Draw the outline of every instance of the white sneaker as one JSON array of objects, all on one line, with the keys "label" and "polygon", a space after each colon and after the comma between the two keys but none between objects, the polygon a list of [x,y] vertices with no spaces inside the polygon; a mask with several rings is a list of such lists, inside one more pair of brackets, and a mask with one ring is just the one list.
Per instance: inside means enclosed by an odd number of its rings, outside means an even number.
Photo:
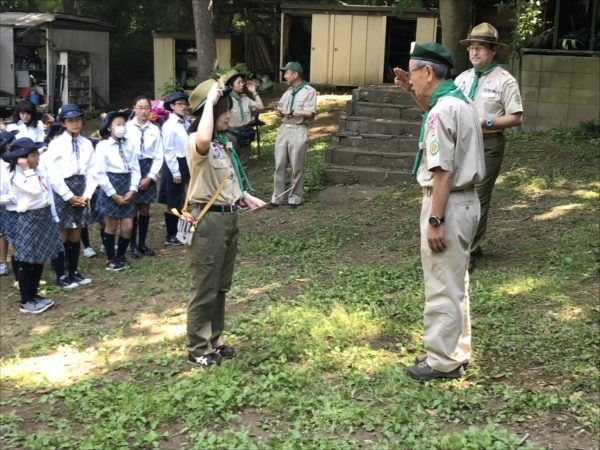
[{"label": "white sneaker", "polygon": [[94,251],[92,247],[88,247],[84,249],[84,253],[83,251],[85,257],[90,258],[97,256],[96,252]]},{"label": "white sneaker", "polygon": [[8,275],[8,264],[0,264],[0,276],[4,275]]},{"label": "white sneaker", "polygon": [[102,245],[100,249],[101,254],[102,253],[106,253],[106,250],[104,245]]}]

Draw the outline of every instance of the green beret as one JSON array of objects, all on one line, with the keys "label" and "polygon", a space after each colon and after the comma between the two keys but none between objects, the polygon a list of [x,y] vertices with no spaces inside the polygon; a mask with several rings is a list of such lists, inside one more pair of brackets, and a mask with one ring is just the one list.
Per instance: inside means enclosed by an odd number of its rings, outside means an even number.
[{"label": "green beret", "polygon": [[439,44],[431,42],[420,44],[414,43],[411,46],[411,59],[439,63],[447,66],[452,70],[454,67],[454,63],[452,55],[448,49]]}]

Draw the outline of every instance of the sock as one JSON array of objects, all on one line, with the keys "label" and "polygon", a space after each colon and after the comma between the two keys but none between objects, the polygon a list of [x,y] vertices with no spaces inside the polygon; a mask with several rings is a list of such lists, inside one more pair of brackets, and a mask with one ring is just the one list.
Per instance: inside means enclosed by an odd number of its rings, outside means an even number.
[{"label": "sock", "polygon": [[105,233],[103,228],[100,228],[100,232],[101,242],[104,243],[104,239]]},{"label": "sock", "polygon": [[146,239],[149,226],[150,218],[149,214],[145,216],[140,214],[138,224],[139,222],[139,248],[143,248],[146,247]]},{"label": "sock", "polygon": [[31,293],[33,297],[34,298],[38,296],[38,292],[39,286],[42,276],[44,265],[42,264],[33,264],[32,273],[32,286]]},{"label": "sock", "polygon": [[90,247],[90,245],[89,234],[87,226],[82,229],[81,236],[81,243],[83,244],[84,248],[86,248]]},{"label": "sock", "polygon": [[169,236],[176,236],[177,232],[178,217],[172,214],[169,214],[169,221],[167,225],[167,229],[169,234]]},{"label": "sock", "polygon": [[103,239],[103,244],[104,244],[107,257],[107,260],[113,260],[115,256],[115,252],[114,248],[115,242],[115,235],[104,232]]},{"label": "sock", "polygon": [[122,237],[119,237],[118,244],[117,255],[117,259],[119,259],[125,255],[127,248],[129,245],[131,239],[127,239]]},{"label": "sock", "polygon": [[136,241],[137,236],[138,224],[138,217],[134,215],[133,220],[133,224],[131,238],[130,237],[131,245],[132,249],[138,245],[136,245],[137,239]]},{"label": "sock", "polygon": [[19,268],[18,277],[21,299],[21,304],[24,304],[33,299],[32,291],[33,289],[32,276],[33,278],[33,264],[21,262]]},{"label": "sock", "polygon": [[78,264],[80,252],[80,242],[74,242],[68,241],[68,251],[67,256],[70,276],[71,275],[78,271]]},{"label": "sock", "polygon": [[170,224],[170,216],[172,215],[165,212],[164,215],[165,222],[167,234],[167,238],[172,236],[170,232],[171,229]]},{"label": "sock", "polygon": [[57,277],[57,281],[61,279],[65,274],[65,252],[64,251],[60,252],[59,252],[58,256],[52,260],[52,266],[55,272]]},{"label": "sock", "polygon": [[15,281],[18,281],[18,276],[20,264],[20,260],[19,262],[13,255],[11,259],[11,265],[13,270],[14,278],[15,276]]}]

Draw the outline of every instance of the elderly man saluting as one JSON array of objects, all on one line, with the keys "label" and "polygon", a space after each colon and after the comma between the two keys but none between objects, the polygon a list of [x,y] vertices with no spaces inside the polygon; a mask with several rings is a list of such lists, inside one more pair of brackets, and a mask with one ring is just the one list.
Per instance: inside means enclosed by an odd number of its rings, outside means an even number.
[{"label": "elderly man saluting", "polygon": [[426,305],[424,311],[424,344],[427,354],[417,357],[414,365],[405,369],[412,378],[423,380],[460,377],[470,358],[470,320],[468,286],[468,270],[470,247],[476,231],[481,207],[474,186],[485,177],[482,131],[477,110],[471,101],[466,98],[449,77],[454,64],[452,56],[446,48],[436,43],[421,44],[414,44],[409,65],[408,78],[397,76],[395,84],[409,91],[413,88],[418,100],[428,102],[421,129],[419,146],[413,172],[424,191],[420,224],[421,232],[421,253],[425,284]]}]

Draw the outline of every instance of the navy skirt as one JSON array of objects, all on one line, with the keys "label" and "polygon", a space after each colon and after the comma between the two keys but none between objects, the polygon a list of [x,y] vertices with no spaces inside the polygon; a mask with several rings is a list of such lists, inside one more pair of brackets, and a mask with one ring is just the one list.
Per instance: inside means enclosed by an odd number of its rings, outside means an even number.
[{"label": "navy skirt", "polygon": [[[67,201],[63,200],[61,196],[54,192],[54,197],[56,212],[59,218],[58,226],[65,229],[78,228],[83,228],[93,222],[91,207],[91,201],[89,201],[85,207],[74,207]],[[86,184],[84,175],[75,175],[64,179],[67,186],[75,196],[83,196]]]},{"label": "navy skirt", "polygon": [[103,221],[104,217],[104,215],[98,211],[97,207],[98,191],[92,195],[92,197],[90,203],[92,215],[92,221],[95,222],[99,223]]},{"label": "navy skirt", "polygon": [[62,242],[58,226],[54,220],[50,206],[32,210],[18,214],[19,241],[14,254],[14,258],[20,261],[30,263],[40,263],[51,260],[57,257],[60,252],[65,250]]},{"label": "navy skirt", "polygon": [[[135,194],[134,199],[134,204],[148,204],[156,202],[157,192],[157,183],[153,180],[150,184],[147,190],[143,191],[139,191]],[[145,158],[139,160],[140,167],[141,171],[141,180],[147,177],[150,171],[153,162],[153,158]]]},{"label": "navy skirt", "polygon": [[158,203],[164,204],[168,206],[179,207],[184,204],[188,186],[190,179],[190,175],[186,158],[177,158],[181,175],[182,181],[180,184],[173,183],[173,176],[165,161],[163,164],[160,184],[160,188],[158,198]]},{"label": "navy skirt", "polygon": [[14,245],[18,243],[19,238],[18,231],[19,231],[18,224],[19,213],[15,211],[7,210],[3,207],[5,210],[5,214],[3,222],[2,230],[2,234],[6,240],[8,242]]},{"label": "navy skirt", "polygon": [[[97,211],[104,216],[123,218],[134,218],[134,205],[133,201],[124,206],[118,206],[112,198],[108,197],[102,189],[99,189],[98,198],[96,205]],[[112,173],[108,172],[107,174],[110,181],[117,194],[123,196],[130,190],[131,182],[131,173]]]},{"label": "navy skirt", "polygon": [[0,205],[0,235],[4,235],[5,233],[5,226],[6,216],[7,214],[6,207],[2,205]]}]

